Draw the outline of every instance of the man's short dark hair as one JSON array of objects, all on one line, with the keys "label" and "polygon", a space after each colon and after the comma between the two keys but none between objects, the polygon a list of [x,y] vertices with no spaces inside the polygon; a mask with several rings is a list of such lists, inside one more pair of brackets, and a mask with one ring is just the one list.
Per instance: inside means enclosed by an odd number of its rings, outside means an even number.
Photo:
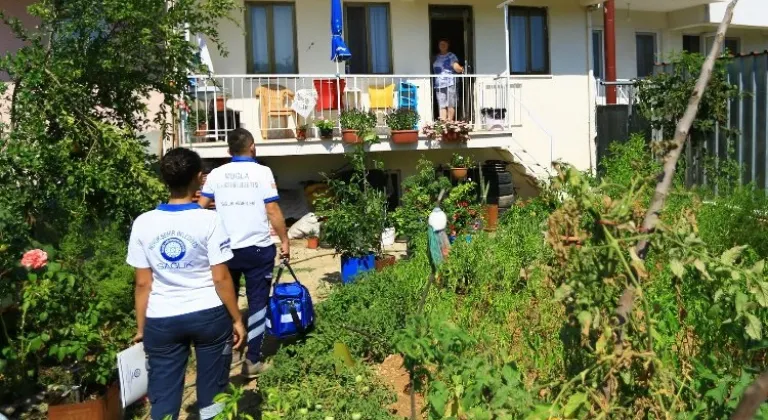
[{"label": "man's short dark hair", "polygon": [[202,168],[202,160],[196,152],[185,148],[175,148],[163,156],[160,165],[160,171],[163,180],[172,193],[186,193],[191,183],[195,181]]},{"label": "man's short dark hair", "polygon": [[444,42],[448,44],[449,46],[451,45],[451,41],[447,38],[441,38],[438,40],[438,44],[442,42]]},{"label": "man's short dark hair", "polygon": [[249,147],[254,143],[254,137],[249,131],[243,128],[237,128],[229,132],[227,139],[230,154],[235,155],[247,153]]}]

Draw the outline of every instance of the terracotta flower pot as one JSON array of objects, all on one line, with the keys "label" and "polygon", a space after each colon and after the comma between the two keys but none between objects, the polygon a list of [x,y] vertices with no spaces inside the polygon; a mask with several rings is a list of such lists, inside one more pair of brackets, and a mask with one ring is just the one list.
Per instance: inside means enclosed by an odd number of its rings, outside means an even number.
[{"label": "terracotta flower pot", "polygon": [[444,132],[441,136],[441,141],[451,143],[460,142],[460,137],[459,133],[453,132]]},{"label": "terracotta flower pot", "polygon": [[385,256],[375,259],[375,267],[376,271],[383,271],[386,267],[393,266],[396,262],[396,257],[393,255],[383,255]]},{"label": "terracotta flower pot", "polygon": [[308,237],[307,240],[307,248],[310,249],[317,249],[319,246],[319,238],[317,237]]},{"label": "terracotta flower pot", "polygon": [[391,142],[398,144],[412,144],[418,142],[418,130],[391,130]]},{"label": "terracotta flower pot", "polygon": [[296,132],[296,139],[302,141],[300,140],[305,140],[307,136],[307,132],[306,129],[297,129]]},{"label": "terracotta flower pot", "polygon": [[48,406],[48,420],[75,420],[79,419],[100,420],[118,420],[121,416],[121,406],[119,386],[115,384],[110,387],[105,395],[98,399],[78,403]]},{"label": "terracotta flower pot", "polygon": [[466,179],[468,175],[468,168],[451,168],[451,177],[455,180],[460,181]]},{"label": "terracotta flower pot", "polygon": [[356,130],[347,129],[343,129],[342,132],[342,139],[345,143],[350,144],[357,144],[361,143],[361,139],[358,137],[357,132]]}]

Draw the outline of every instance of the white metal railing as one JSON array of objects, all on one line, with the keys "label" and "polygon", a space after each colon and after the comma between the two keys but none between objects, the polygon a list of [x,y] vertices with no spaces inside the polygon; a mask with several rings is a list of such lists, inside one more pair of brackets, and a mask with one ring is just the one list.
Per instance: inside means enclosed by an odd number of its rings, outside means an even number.
[{"label": "white metal railing", "polygon": [[635,103],[637,90],[634,85],[634,81],[627,79],[621,79],[614,82],[607,82],[600,79],[596,79],[596,105],[607,105],[607,92],[608,86],[615,86],[617,94],[617,104],[624,105],[629,105]]},{"label": "white metal railing", "polygon": [[[226,132],[241,126],[252,132],[257,141],[295,141],[300,127],[306,126],[307,139],[318,138],[320,133],[314,126],[315,121],[325,119],[333,121],[336,128],[334,135],[338,137],[340,126],[340,111],[351,109],[369,110],[377,114],[377,132],[383,136],[388,135],[384,116],[393,110],[405,107],[415,109],[420,115],[419,128],[436,120],[436,84],[445,82],[444,76],[426,75],[348,75],[308,74],[304,75],[208,75],[192,76],[186,94],[188,99],[181,104],[180,144],[226,141]],[[519,100],[521,96],[521,84],[506,76],[486,75],[452,75],[448,84],[455,86],[455,119],[471,122],[477,131],[506,131],[521,125],[522,117]]]}]

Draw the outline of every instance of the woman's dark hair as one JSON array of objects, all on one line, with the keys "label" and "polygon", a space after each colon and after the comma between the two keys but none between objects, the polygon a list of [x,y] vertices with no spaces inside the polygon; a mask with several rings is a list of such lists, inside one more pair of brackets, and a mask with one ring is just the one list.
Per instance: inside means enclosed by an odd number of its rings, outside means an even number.
[{"label": "woman's dark hair", "polygon": [[162,159],[160,165],[160,171],[163,181],[168,187],[172,194],[176,193],[183,194],[187,192],[191,183],[195,181],[202,168],[202,160],[196,152],[185,148],[177,148],[168,152]]}]

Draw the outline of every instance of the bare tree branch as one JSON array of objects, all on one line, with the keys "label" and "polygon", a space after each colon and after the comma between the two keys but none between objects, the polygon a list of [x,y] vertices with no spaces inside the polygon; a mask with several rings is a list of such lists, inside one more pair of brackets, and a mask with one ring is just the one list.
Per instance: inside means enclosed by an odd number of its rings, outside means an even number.
[{"label": "bare tree branch", "polygon": [[[679,159],[693,123],[698,112],[701,100],[712,77],[712,73],[717,59],[721,54],[724,38],[733,16],[734,9],[739,0],[732,0],[726,10],[723,20],[720,24],[712,47],[707,56],[683,117],[678,122],[670,151],[666,155],[662,173],[660,175],[652,200],[646,213],[641,228],[642,232],[652,232],[658,223],[660,210],[662,210],[671,187]],[[623,337],[623,328],[630,316],[634,304],[636,291],[634,286],[630,285],[623,292],[616,311],[619,323],[619,332],[617,336],[617,349],[620,350]],[[638,256],[642,259],[646,258],[650,242],[646,239],[642,239],[637,244],[635,250]]]}]

